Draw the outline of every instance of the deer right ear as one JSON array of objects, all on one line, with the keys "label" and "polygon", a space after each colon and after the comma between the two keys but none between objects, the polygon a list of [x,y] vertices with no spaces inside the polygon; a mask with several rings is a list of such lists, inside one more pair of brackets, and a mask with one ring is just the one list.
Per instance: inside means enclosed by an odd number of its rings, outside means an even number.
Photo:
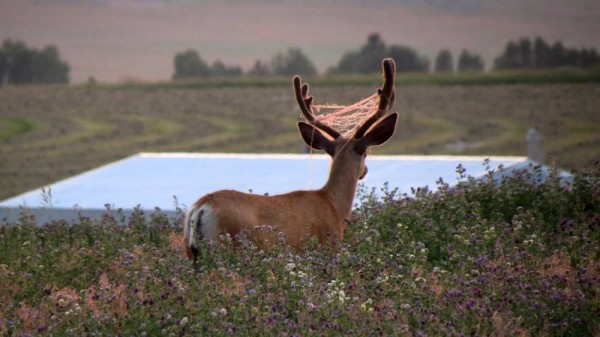
[{"label": "deer right ear", "polygon": [[310,124],[300,121],[298,124],[299,131],[305,143],[310,147],[317,150],[322,150],[326,152],[333,157],[334,151],[333,140],[329,138],[321,131],[317,128]]},{"label": "deer right ear", "polygon": [[365,136],[360,139],[357,145],[357,151],[360,153],[364,153],[368,147],[381,145],[388,141],[392,136],[395,130],[398,117],[398,113],[394,113],[389,115],[378,123],[373,128],[369,130]]}]

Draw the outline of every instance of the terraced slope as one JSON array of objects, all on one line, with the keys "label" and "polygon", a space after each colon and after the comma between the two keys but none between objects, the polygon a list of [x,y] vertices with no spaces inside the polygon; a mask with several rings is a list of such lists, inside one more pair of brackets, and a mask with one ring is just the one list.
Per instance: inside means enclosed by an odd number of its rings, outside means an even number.
[{"label": "terraced slope", "polygon": [[[272,87],[157,87],[139,88],[32,87],[0,89],[0,200],[5,198],[142,151],[247,152],[303,152],[303,145],[296,132],[295,122],[299,112],[293,99],[291,87],[277,85]],[[525,132],[535,125],[545,137],[547,156],[563,168],[580,168],[592,165],[600,156],[600,84],[559,84],[518,85],[489,85],[447,86],[425,85],[398,86],[395,110],[400,112],[399,126],[393,140],[381,150],[387,154],[461,154],[484,155],[526,155]],[[318,102],[348,104],[370,95],[377,86],[344,86],[338,84],[334,86],[313,86],[312,91]]]}]

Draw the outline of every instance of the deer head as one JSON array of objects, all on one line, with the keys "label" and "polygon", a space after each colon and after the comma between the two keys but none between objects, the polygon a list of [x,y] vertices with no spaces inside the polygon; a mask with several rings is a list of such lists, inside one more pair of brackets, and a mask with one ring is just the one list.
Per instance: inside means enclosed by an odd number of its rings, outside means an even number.
[{"label": "deer head", "polygon": [[393,113],[382,119],[392,107],[395,99],[394,79],[396,70],[394,60],[390,58],[382,61],[384,84],[378,91],[379,101],[377,109],[367,120],[357,127],[353,135],[349,138],[345,137],[338,131],[318,120],[312,111],[313,97],[308,95],[309,85],[305,83],[301,85],[301,77],[295,76],[293,81],[295,97],[302,113],[308,122],[298,122],[299,131],[305,143],[310,147],[316,150],[322,150],[329,154],[334,160],[338,158],[346,164],[346,168],[357,172],[359,180],[367,174],[367,169],[364,164],[368,147],[384,144],[393,135],[398,117],[397,113]]}]

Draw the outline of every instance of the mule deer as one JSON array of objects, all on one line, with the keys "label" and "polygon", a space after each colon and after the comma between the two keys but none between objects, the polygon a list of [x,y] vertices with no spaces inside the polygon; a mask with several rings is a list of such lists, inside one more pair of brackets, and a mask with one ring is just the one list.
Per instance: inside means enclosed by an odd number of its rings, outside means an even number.
[{"label": "mule deer", "polygon": [[324,151],[333,157],[328,180],[322,188],[317,190],[300,190],[281,195],[267,196],[250,194],[232,190],[221,190],[206,195],[196,201],[186,215],[184,222],[184,242],[186,255],[196,263],[199,252],[196,240],[203,238],[218,240],[223,235],[228,234],[234,239],[244,228],[248,229],[250,238],[259,248],[268,249],[274,242],[274,233],[258,230],[259,227],[271,226],[285,235],[288,244],[298,248],[305,239],[316,235],[320,244],[332,245],[343,237],[351,211],[358,181],[366,175],[365,159],[369,147],[383,144],[393,135],[398,116],[395,112],[382,119],[393,104],[395,94],[394,87],[395,65],[393,59],[385,59],[382,63],[384,75],[384,85],[378,91],[379,102],[377,109],[363,124],[359,126],[351,137],[346,137],[331,127],[321,122],[313,115],[311,106],[313,98],[308,95],[308,84],[302,84],[299,76],[294,77],[293,82],[296,101],[308,122],[298,122],[299,132],[305,143],[313,149]]}]

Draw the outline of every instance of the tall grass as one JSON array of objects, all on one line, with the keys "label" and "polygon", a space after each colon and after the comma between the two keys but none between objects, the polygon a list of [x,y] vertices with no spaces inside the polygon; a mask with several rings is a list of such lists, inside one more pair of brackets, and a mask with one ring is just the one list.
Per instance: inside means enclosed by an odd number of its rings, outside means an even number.
[{"label": "tall grass", "polygon": [[[570,68],[561,68],[559,69],[524,70],[493,71],[482,73],[402,73],[398,75],[396,81],[397,85],[486,85],[509,84],[537,84],[560,83],[600,83],[600,68],[594,68],[585,70]],[[95,85],[95,87],[107,89],[178,89],[225,88],[229,87],[240,88],[257,88],[290,87],[291,81],[288,77],[276,76],[258,77],[244,76],[242,77],[220,77],[182,80],[165,82],[126,82],[117,84]],[[324,87],[351,86],[378,86],[381,82],[381,76],[378,72],[373,74],[348,74],[326,75],[307,77],[308,81],[313,84]]]},{"label": "tall grass", "polygon": [[361,203],[341,244],[333,251],[310,242],[304,251],[290,251],[282,241],[273,251],[263,252],[242,236],[236,249],[227,237],[221,242],[204,242],[201,246],[200,271],[195,271],[180,251],[180,217],[169,219],[155,212],[147,222],[140,209],[128,219],[110,211],[101,221],[81,218],[73,224],[57,222],[38,227],[25,215],[19,222],[0,226],[0,334],[14,336],[49,335],[106,336],[255,335],[308,336],[336,335],[489,336],[590,336],[599,335],[600,288],[600,165],[591,172],[577,175],[571,187],[563,188],[554,175],[545,183],[535,185],[525,173],[500,183],[473,180],[458,170],[459,187],[450,187],[441,180],[437,194],[422,188],[403,195],[385,185],[379,199],[369,190],[360,191]]}]

